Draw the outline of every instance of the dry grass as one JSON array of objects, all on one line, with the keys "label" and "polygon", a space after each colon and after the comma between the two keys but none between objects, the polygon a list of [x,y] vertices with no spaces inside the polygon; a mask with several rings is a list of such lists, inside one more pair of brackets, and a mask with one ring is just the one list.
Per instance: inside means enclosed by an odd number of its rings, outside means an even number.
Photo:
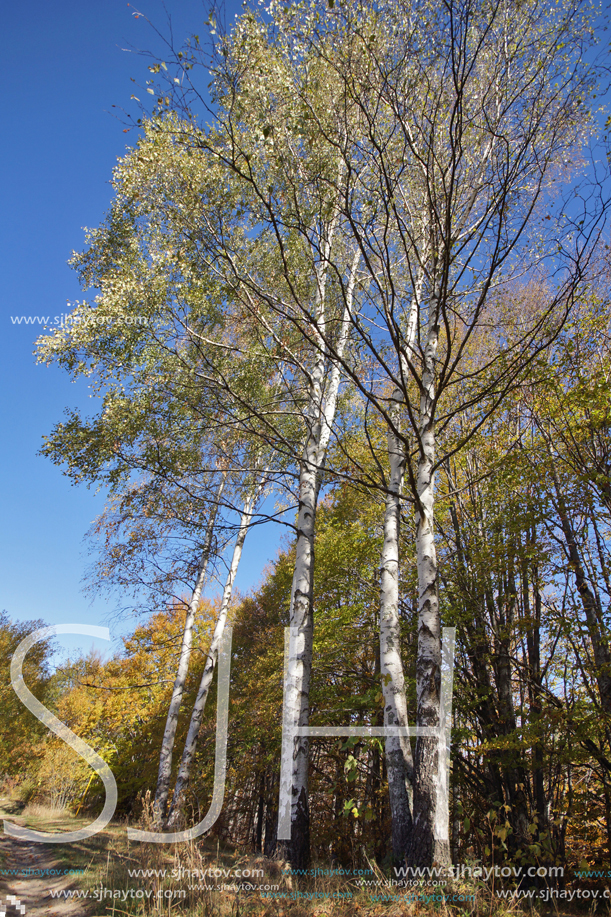
[{"label": "dry grass", "polygon": [[[465,899],[426,900],[433,894],[441,896],[440,890],[435,888],[365,887],[359,879],[335,875],[321,875],[310,878],[290,876],[286,864],[226,848],[210,840],[173,845],[129,843],[124,824],[116,823],[93,837],[75,844],[54,845],[53,856],[61,865],[84,871],[74,879],[77,887],[91,891],[110,890],[129,895],[124,900],[98,897],[89,900],[91,917],[125,916],[136,917],[294,917],[431,917],[518,917],[529,913],[518,899],[498,899],[494,890],[480,882],[454,883],[445,889],[447,895],[462,895]],[[22,814],[23,821],[42,830],[73,830],[77,824],[87,824],[89,820],[39,804],[29,804]],[[386,883],[387,879],[374,862],[368,879]],[[145,801],[140,827],[151,829],[150,808]],[[375,895],[385,895],[385,900],[375,900]],[[148,870],[148,875],[137,874],[137,870]]]}]

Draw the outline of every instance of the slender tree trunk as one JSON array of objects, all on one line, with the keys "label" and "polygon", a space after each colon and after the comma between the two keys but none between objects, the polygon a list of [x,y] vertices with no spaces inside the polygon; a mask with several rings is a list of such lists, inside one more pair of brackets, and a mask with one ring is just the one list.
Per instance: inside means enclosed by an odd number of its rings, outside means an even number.
[{"label": "slender tree trunk", "polygon": [[[408,719],[400,641],[400,622],[398,608],[399,586],[399,544],[401,492],[405,467],[405,448],[399,438],[389,428],[388,437],[390,472],[386,502],[380,584],[380,659],[382,690],[384,698],[384,726],[408,726]],[[413,776],[413,765],[410,741],[407,737],[385,737],[386,768],[388,777],[392,832],[392,851],[395,861],[401,862],[406,854],[412,824],[410,795]],[[396,391],[393,421],[398,424],[398,403],[401,399],[401,393]]]},{"label": "slender tree trunk", "polygon": [[[390,473],[385,509],[383,545],[381,559],[380,590],[380,660],[384,701],[384,725],[408,726],[407,704],[401,652],[399,611],[399,548],[401,497],[406,463],[405,444],[390,426],[388,433],[388,446]],[[393,857],[398,862],[402,861],[407,851],[412,824],[412,795],[413,763],[410,739],[406,737],[386,737],[385,742],[386,770],[388,775]],[[413,361],[421,292],[424,275],[420,272],[410,309],[405,337],[406,354],[401,356],[401,374],[405,386],[410,374],[409,361]],[[402,400],[401,392],[397,390],[393,396],[394,405],[391,409],[391,420],[397,430],[399,422],[399,405]]]},{"label": "slender tree trunk", "polygon": [[267,771],[266,791],[267,789],[264,830],[263,853],[265,857],[272,858],[276,854],[277,848],[278,812],[277,806],[278,794],[278,776],[273,769]]},{"label": "slender tree trunk", "polygon": [[321,473],[325,459],[334,421],[341,376],[341,363],[350,334],[355,285],[358,267],[360,260],[360,249],[354,254],[346,289],[346,297],[342,317],[341,327],[335,349],[336,359],[329,358],[331,365],[327,387],[325,403],[322,413],[322,424],[318,449],[319,483],[320,487]]},{"label": "slender tree trunk", "polygon": [[[291,591],[288,669],[285,693],[285,722],[301,728],[309,725],[309,697],[313,644],[313,587],[315,519],[323,466],[334,420],[341,372],[339,360],[328,357],[324,339],[321,335],[319,352],[312,374],[307,416],[308,432],[300,468],[295,565]],[[294,868],[307,868],[310,856],[310,826],[308,792],[309,739],[299,736],[294,742],[291,779],[291,816],[290,839],[279,842],[284,856]],[[337,357],[341,359],[349,335],[350,317],[358,260],[356,254],[351,269],[341,329],[336,349]],[[319,328],[324,329],[325,270],[319,275]],[[328,378],[325,393],[325,376],[328,372]],[[325,252],[328,258],[330,241]]]},{"label": "slender tree trunk", "polygon": [[[287,680],[285,690],[285,719],[299,727],[309,724],[309,696],[313,643],[313,596],[314,538],[318,488],[317,468],[320,420],[311,426],[300,472],[295,565],[291,591],[290,618],[290,632]],[[310,854],[308,784],[309,741],[307,737],[298,737],[294,743],[291,779],[291,817],[290,840],[283,842],[284,854],[294,868],[307,868]]]},{"label": "slender tree trunk", "polygon": [[[498,698],[499,728],[501,735],[510,737],[515,734],[517,723],[513,696],[511,640],[515,625],[515,611],[517,600],[514,570],[515,556],[515,547],[510,539],[505,546],[507,563],[506,580],[502,575],[496,605],[498,610],[496,616],[494,666]],[[524,789],[527,781],[526,771],[509,756],[507,763],[502,767],[507,800],[510,806],[509,820],[513,829],[508,842],[508,850],[515,851],[525,847],[531,840],[528,829],[529,821],[527,796]],[[490,596],[491,608],[494,608],[494,599]]]},{"label": "slender tree trunk", "polygon": [[260,485],[253,488],[244,505],[238,532],[219,610],[206,662],[191,716],[189,728],[178,773],[167,823],[168,829],[173,830],[177,828],[182,817],[185,791],[189,780],[202,720],[225,628],[229,606],[246,536],[251,518],[253,506],[261,489]]},{"label": "slender tree trunk", "polygon": [[[523,607],[527,622],[526,636],[529,671],[529,683],[528,687],[531,724],[535,724],[535,739],[532,746],[533,777],[534,793],[538,824],[536,838],[544,836],[548,829],[548,825],[543,765],[544,765],[544,752],[542,740],[541,666],[540,641],[541,615],[541,599],[537,564],[532,564],[534,597],[534,616],[531,607],[529,589],[529,566],[524,561],[522,573]],[[531,551],[535,538],[529,531],[527,544]]]},{"label": "slender tree trunk", "polygon": [[265,772],[262,772],[259,779],[259,790],[255,828],[253,836],[253,846],[256,853],[262,853],[263,825],[263,821],[265,802]]},{"label": "slender tree trunk", "polygon": [[[434,528],[435,402],[435,364],[439,331],[437,323],[436,303],[432,301],[421,388],[419,433],[420,449],[417,473],[417,506],[416,529],[419,602],[417,663],[416,668],[417,692],[417,727],[437,727],[440,723],[441,657],[440,620],[437,589],[437,561]],[[438,741],[435,737],[419,736],[416,742],[414,770],[414,794],[413,827],[408,848],[407,860],[410,866],[450,865],[450,855],[447,825],[443,826],[442,794],[439,776],[439,754]]]},{"label": "slender tree trunk", "polygon": [[192,642],[194,619],[201,596],[206,577],[217,513],[227,474],[223,474],[215,498],[208,525],[197,578],[186,615],[178,668],[168,712],[162,743],[156,791],[153,806],[154,822],[158,828],[165,823],[172,765],[173,750],[180,708],[189,666]]}]

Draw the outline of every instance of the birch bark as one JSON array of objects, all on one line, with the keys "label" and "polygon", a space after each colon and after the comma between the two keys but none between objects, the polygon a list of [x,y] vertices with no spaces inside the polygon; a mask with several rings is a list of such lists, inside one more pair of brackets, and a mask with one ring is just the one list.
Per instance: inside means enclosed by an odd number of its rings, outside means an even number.
[{"label": "birch bark", "polygon": [[[434,528],[435,406],[436,390],[435,367],[439,334],[439,296],[436,290],[431,301],[420,396],[419,437],[419,456],[417,472],[417,503],[416,526],[418,580],[418,642],[416,672],[417,698],[417,727],[437,727],[440,722],[441,660],[440,621],[437,588],[437,561]],[[439,772],[438,740],[434,737],[418,736],[415,749],[413,825],[406,858],[411,866],[450,865],[449,837],[443,826]]]},{"label": "birch bark", "polygon": [[[400,621],[398,612],[400,503],[406,459],[404,445],[393,431],[388,429],[388,442],[390,472],[384,522],[384,538],[381,559],[380,592],[380,661],[382,690],[384,698],[384,726],[408,726],[408,719],[400,641]],[[405,857],[412,825],[410,792],[413,775],[413,763],[409,737],[390,737],[385,738],[385,752],[391,814],[393,858],[399,862]],[[396,391],[392,413],[393,422],[398,425],[398,410],[401,394]]]},{"label": "birch bark", "polygon": [[[388,432],[388,445],[390,472],[386,502],[380,578],[380,659],[382,690],[384,699],[384,726],[409,726],[408,719],[404,672],[401,658],[400,623],[398,608],[399,586],[399,546],[401,499],[406,462],[405,444],[391,427]],[[402,737],[386,737],[385,752],[391,814],[392,849],[394,860],[401,861],[405,856],[412,827],[412,798],[413,762],[410,738]],[[401,370],[404,381],[410,376],[407,361],[413,361],[421,292],[424,276],[421,270],[417,283],[409,314],[405,338],[406,354],[401,356]],[[399,390],[394,393],[390,419],[397,430],[399,423],[399,404],[403,400]]]},{"label": "birch bark", "polygon": [[[313,642],[313,586],[315,518],[322,471],[335,415],[341,373],[338,359],[331,361],[324,339],[326,263],[318,274],[318,326],[321,330],[319,349],[311,378],[310,394],[306,419],[308,430],[300,471],[295,568],[291,587],[290,620],[291,633],[289,644],[287,681],[285,693],[285,716],[288,722],[300,727],[309,725],[309,693],[311,674]],[[308,787],[309,739],[300,736],[295,742],[291,776],[291,837],[282,844],[285,856],[295,868],[306,868],[309,862],[310,839]],[[342,357],[349,334],[352,304],[359,258],[357,253],[352,262],[336,352],[338,358]],[[325,259],[330,255],[332,231],[325,250]],[[325,374],[328,378],[325,392]]]},{"label": "birch bark", "polygon": [[192,644],[194,620],[206,578],[216,518],[220,501],[226,480],[226,474],[223,474],[217,490],[209,521],[195,585],[186,615],[178,667],[166,721],[162,743],[156,790],[153,806],[154,823],[160,828],[165,822],[172,766],[173,750],[180,708],[189,666]]},{"label": "birch bark", "polygon": [[[313,598],[314,536],[318,483],[317,466],[320,419],[311,425],[300,472],[295,568],[291,587],[289,662],[285,695],[286,717],[298,726],[307,726],[309,722],[309,695],[313,642]],[[306,868],[309,862],[309,830],[308,775],[309,742],[306,736],[296,739],[293,755],[291,779],[291,835],[285,846],[286,857],[295,868]]]},{"label": "birch bark", "polygon": [[235,543],[230,566],[228,571],[221,603],[206,662],[191,716],[189,728],[177,777],[167,822],[167,829],[176,830],[182,817],[185,792],[189,779],[204,711],[226,625],[228,611],[245,540],[251,519],[253,506],[260,492],[261,485],[253,488],[245,502]]}]

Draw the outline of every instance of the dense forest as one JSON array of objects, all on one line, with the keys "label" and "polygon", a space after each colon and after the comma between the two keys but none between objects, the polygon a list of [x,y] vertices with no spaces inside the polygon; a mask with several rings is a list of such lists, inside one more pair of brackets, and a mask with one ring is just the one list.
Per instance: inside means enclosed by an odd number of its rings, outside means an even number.
[{"label": "dense forest", "polygon": [[[100,408],[89,418],[71,410],[47,437],[42,451],[75,482],[105,487],[108,503],[90,533],[95,553],[90,588],[115,595],[141,622],[110,661],[92,655],[49,670],[50,644],[36,644],[24,677],[39,698],[108,762],[118,783],[118,813],[136,823],[150,797],[153,829],[171,835],[201,821],[211,804],[217,746],[215,668],[230,624],[232,640],[226,789],[214,836],[304,869],[313,861],[419,866],[477,861],[585,869],[611,865],[611,351],[607,157],[599,97],[607,90],[597,56],[598,11],[587,2],[467,0],[314,0],[247,9],[227,31],[220,15],[209,14],[207,42],[197,38],[152,63],[135,144],[115,167],[110,212],[71,261],[90,297],[74,305],[69,322],[38,341],[38,358],[87,381]],[[99,812],[104,788],[84,762],[23,711],[9,686],[8,659],[28,628],[2,617],[2,773],[29,797]],[[278,557],[247,596],[233,589],[245,540],[257,538],[262,525],[283,532]],[[448,806],[437,728],[441,723],[442,628],[456,628]],[[375,737],[298,737],[288,751],[282,732],[294,727],[385,727]],[[282,787],[290,799],[290,836],[278,832]]]}]

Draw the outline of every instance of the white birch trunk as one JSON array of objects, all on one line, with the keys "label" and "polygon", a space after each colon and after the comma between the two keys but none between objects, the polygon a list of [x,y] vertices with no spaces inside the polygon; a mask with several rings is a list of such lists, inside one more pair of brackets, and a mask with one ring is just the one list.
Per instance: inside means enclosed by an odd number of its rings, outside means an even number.
[{"label": "white birch trunk", "polygon": [[205,707],[226,625],[228,612],[238,569],[255,502],[261,489],[261,485],[253,488],[245,502],[226,580],[223,594],[206,662],[191,716],[189,728],[177,777],[166,827],[170,830],[176,830],[182,817],[185,790],[190,778],[191,768],[195,753]]},{"label": "white birch trunk", "polygon": [[[288,677],[285,692],[285,718],[298,727],[307,726],[309,722],[309,693],[312,659],[313,637],[313,598],[314,538],[318,480],[317,470],[319,423],[316,423],[309,438],[300,474],[295,565],[291,591],[290,620],[291,632],[289,646]],[[294,742],[291,775],[291,836],[286,845],[286,857],[295,868],[306,868],[309,862],[309,827],[308,780],[309,740],[303,736]]]},{"label": "white birch trunk", "polygon": [[[400,643],[400,622],[398,609],[399,591],[399,554],[400,504],[405,466],[405,450],[400,438],[389,428],[388,441],[390,468],[384,523],[384,536],[381,560],[380,589],[380,663],[382,690],[384,698],[384,726],[409,726]],[[411,828],[410,782],[413,776],[413,764],[409,736],[385,738],[385,752],[392,826],[392,850],[395,860],[402,861],[407,849]],[[398,424],[398,404],[401,400],[401,393],[397,391],[392,415],[393,423]]]},{"label": "white birch trunk", "polygon": [[[284,705],[286,723],[298,728],[309,725],[309,696],[313,643],[313,587],[315,519],[322,469],[334,419],[341,373],[338,360],[332,361],[325,393],[324,382],[329,360],[321,335],[321,345],[312,374],[307,416],[308,430],[300,471],[295,565],[291,591],[288,671]],[[308,784],[309,739],[300,736],[294,743],[291,776],[291,818],[290,839],[284,843],[284,853],[294,868],[307,868],[310,854]],[[336,352],[338,357],[342,356],[348,338],[353,295],[359,258],[355,255],[351,269]],[[325,297],[326,265],[318,276],[318,325],[324,332],[325,320],[324,303]],[[325,251],[325,257],[330,256],[331,232]],[[281,787],[281,792],[288,792],[288,787]]]},{"label": "white birch trunk", "polygon": [[334,421],[341,376],[341,367],[340,362],[343,357],[346,345],[350,334],[351,324],[351,319],[357,271],[360,260],[360,250],[357,250],[353,258],[346,290],[346,298],[342,318],[340,331],[335,349],[336,357],[332,362],[327,389],[325,404],[322,417],[322,426],[319,445],[319,456],[318,460],[319,470],[323,467]]},{"label": "white birch trunk", "polygon": [[[435,366],[439,332],[437,310],[437,296],[432,301],[424,360],[420,405],[419,439],[420,447],[417,475],[418,506],[416,520],[417,559],[419,599],[418,606],[418,643],[416,673],[417,695],[417,726],[436,727],[440,722],[441,660],[440,620],[437,591],[437,563],[434,528],[435,400]],[[449,839],[442,801],[443,790],[439,777],[439,751],[437,738],[418,736],[416,743],[414,778],[414,796],[413,823],[407,858],[409,866],[450,865]]]},{"label": "white birch trunk", "polygon": [[[389,427],[388,444],[390,472],[385,510],[383,547],[381,557],[380,586],[380,664],[382,689],[384,700],[384,726],[400,725],[405,727],[409,726],[400,640],[400,621],[398,609],[399,593],[399,548],[401,497],[406,463],[405,446],[401,439]],[[412,799],[413,761],[409,736],[385,738],[385,753],[391,814],[393,858],[398,861],[403,860],[408,846],[412,823]],[[421,271],[414,291],[405,336],[407,354],[401,355],[401,374],[404,385],[408,384],[410,373],[409,365],[414,363],[414,346],[418,323],[421,289],[424,277]],[[402,400],[401,391],[395,391],[390,421],[398,428],[399,420],[399,405]]]},{"label": "white birch trunk", "polygon": [[153,806],[154,823],[160,828],[165,822],[172,766],[173,750],[180,708],[189,666],[192,643],[194,619],[205,583],[217,512],[224,487],[226,478],[224,474],[217,490],[209,521],[199,567],[198,575],[186,615],[178,667],[166,721],[162,743],[156,790]]},{"label": "white birch trunk", "polygon": [[[285,719],[299,728],[309,724],[309,691],[311,674],[313,641],[313,589],[315,521],[319,486],[319,469],[321,434],[321,409],[325,362],[324,354],[320,353],[313,371],[308,413],[309,430],[300,469],[295,566],[292,583],[289,615],[290,625],[288,672],[285,694]],[[300,737],[294,743],[291,774],[291,837],[285,844],[286,857],[294,868],[306,868],[309,862],[310,839],[309,834],[308,778],[309,744],[307,737]]]}]

